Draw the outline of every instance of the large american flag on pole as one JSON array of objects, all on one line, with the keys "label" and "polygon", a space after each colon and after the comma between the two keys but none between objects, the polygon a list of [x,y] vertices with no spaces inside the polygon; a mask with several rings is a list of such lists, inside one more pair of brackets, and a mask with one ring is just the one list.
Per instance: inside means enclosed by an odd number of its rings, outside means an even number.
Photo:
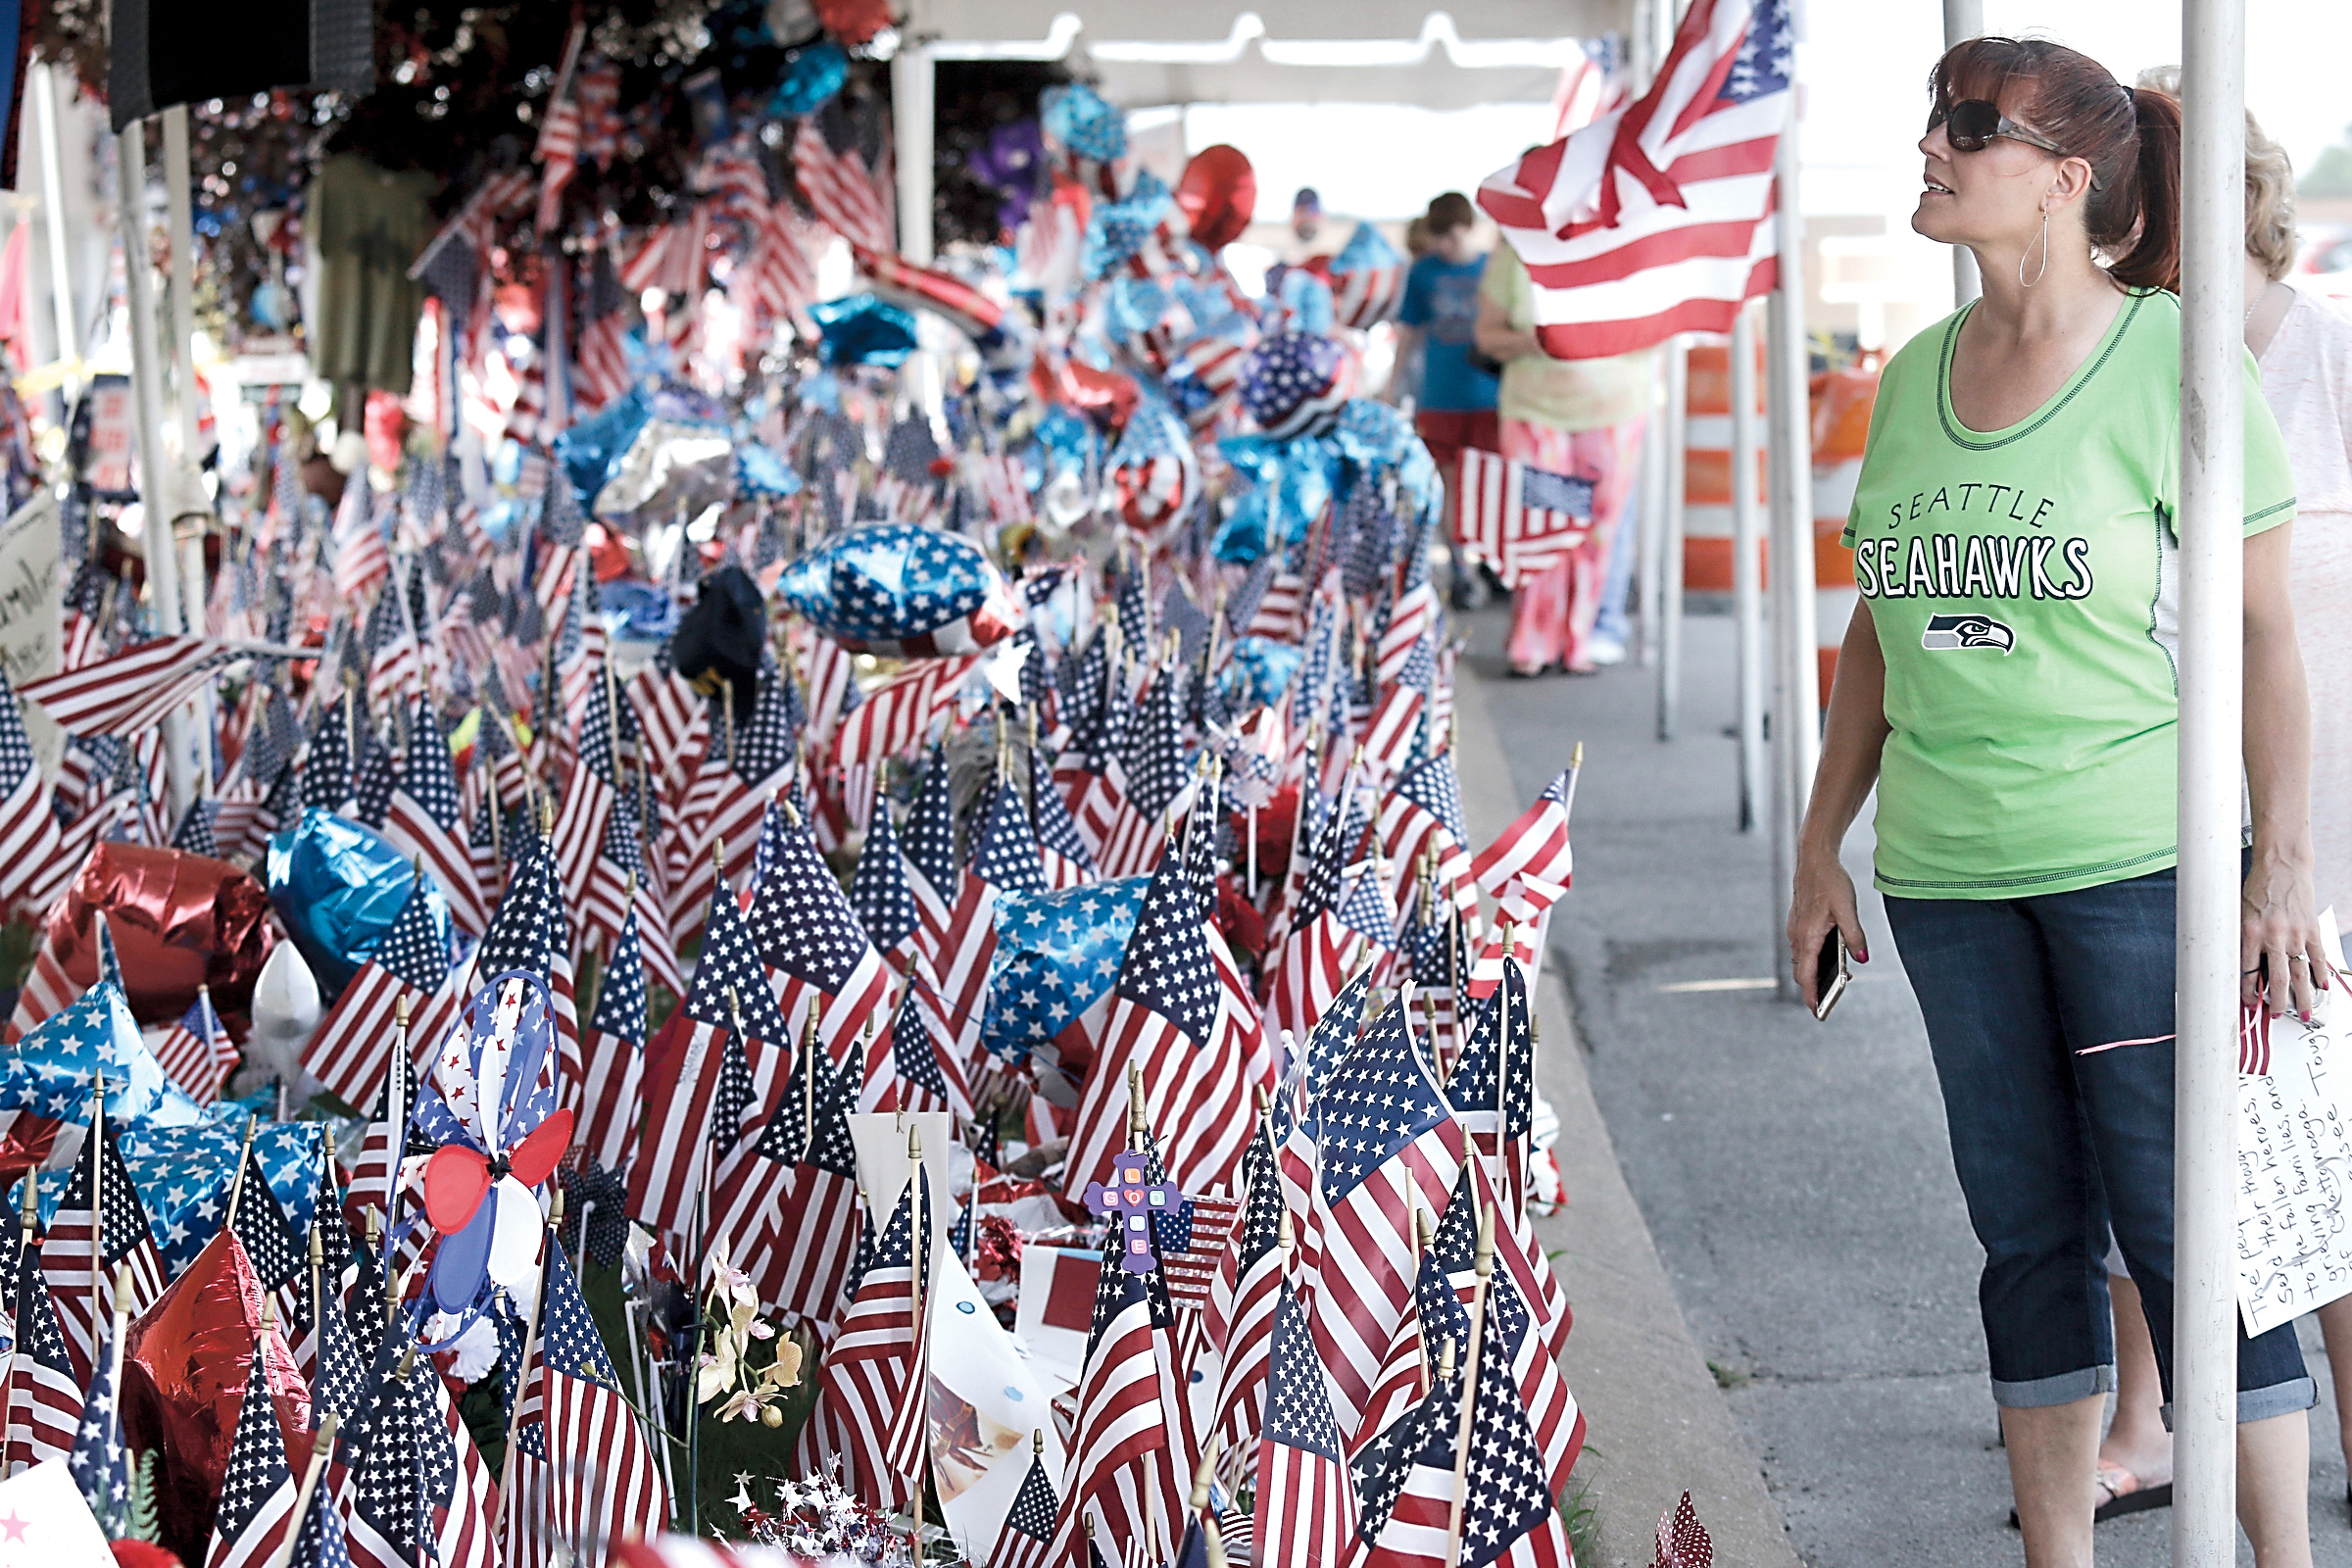
[{"label": "large american flag on pole", "polygon": [[1777,276],[1772,226],[1776,142],[1790,119],[1795,38],[1788,0],[1694,0],[1652,89],[1634,105],[1521,158],[1483,181],[1478,199],[1531,273],[1536,332],[1546,353],[1561,359],[1611,357],[1653,345],[1681,331],[1728,331],[1740,302],[1770,290]]}]

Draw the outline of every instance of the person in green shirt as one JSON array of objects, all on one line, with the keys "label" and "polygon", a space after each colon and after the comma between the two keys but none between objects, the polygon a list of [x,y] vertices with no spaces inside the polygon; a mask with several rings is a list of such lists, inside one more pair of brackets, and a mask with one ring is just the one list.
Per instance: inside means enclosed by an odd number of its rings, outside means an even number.
[{"label": "person in green shirt", "polygon": [[[1838,846],[1876,783],[1876,880],[1925,1020],[1946,1106],[1955,1169],[1986,1259],[1980,1290],[1991,1375],[2029,1565],[2087,1564],[2104,1396],[2116,1384],[2104,1258],[2111,1230],[2137,1286],[2170,1397],[2180,493],[2179,103],[2159,91],[2127,89],[2089,58],[2052,43],[1983,37],[1957,46],[1936,65],[1916,231],[1975,253],[1984,296],[1918,336],[1886,365],[1847,531],[1861,599],[1845,636],[1795,869],[1788,932],[1799,984],[1810,1001],[1816,955],[1834,927],[1864,961],[1868,948]],[[2293,481],[2249,359],[2244,413],[2245,768],[2253,824],[2240,970],[2273,976],[2267,1004],[2308,1015],[2322,957],[2310,885],[2308,701],[2286,590]],[[2240,1517],[2264,1568],[2309,1564],[2306,1414],[2317,1396],[2289,1325],[2238,1343]]]}]

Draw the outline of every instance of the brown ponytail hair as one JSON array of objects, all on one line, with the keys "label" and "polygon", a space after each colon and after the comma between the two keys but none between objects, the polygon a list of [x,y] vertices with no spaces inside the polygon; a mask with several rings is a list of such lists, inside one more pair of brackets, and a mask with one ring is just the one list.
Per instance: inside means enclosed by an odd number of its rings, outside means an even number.
[{"label": "brown ponytail hair", "polygon": [[1938,109],[1972,98],[1994,102],[2007,116],[2034,129],[2090,165],[2093,187],[2082,205],[2085,230],[2093,249],[2106,258],[2109,274],[2124,285],[2179,291],[2180,258],[2181,116],[2177,98],[2150,87],[2127,88],[2088,56],[2047,40],[1987,36],[1958,43],[1936,63],[1928,85]]}]

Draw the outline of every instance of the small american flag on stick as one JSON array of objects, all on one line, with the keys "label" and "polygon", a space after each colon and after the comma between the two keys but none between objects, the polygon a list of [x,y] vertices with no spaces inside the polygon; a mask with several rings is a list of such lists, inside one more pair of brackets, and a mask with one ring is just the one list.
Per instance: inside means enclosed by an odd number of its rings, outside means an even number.
[{"label": "small american flag on stick", "polygon": [[1509,587],[1543,571],[1582,543],[1590,532],[1593,483],[1588,479],[1558,474],[1482,451],[1466,448],[1462,455],[1457,541],[1486,561]]}]

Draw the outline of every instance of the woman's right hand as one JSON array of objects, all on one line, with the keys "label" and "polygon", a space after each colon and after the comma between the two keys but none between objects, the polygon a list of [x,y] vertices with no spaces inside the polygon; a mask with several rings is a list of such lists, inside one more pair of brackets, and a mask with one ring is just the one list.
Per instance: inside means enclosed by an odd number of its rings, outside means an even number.
[{"label": "woman's right hand", "polygon": [[1819,954],[1833,927],[1842,932],[1849,951],[1856,962],[1869,961],[1853,883],[1833,850],[1800,850],[1795,869],[1787,933],[1792,969],[1797,988],[1808,1009],[1817,1006],[1816,968]]}]

